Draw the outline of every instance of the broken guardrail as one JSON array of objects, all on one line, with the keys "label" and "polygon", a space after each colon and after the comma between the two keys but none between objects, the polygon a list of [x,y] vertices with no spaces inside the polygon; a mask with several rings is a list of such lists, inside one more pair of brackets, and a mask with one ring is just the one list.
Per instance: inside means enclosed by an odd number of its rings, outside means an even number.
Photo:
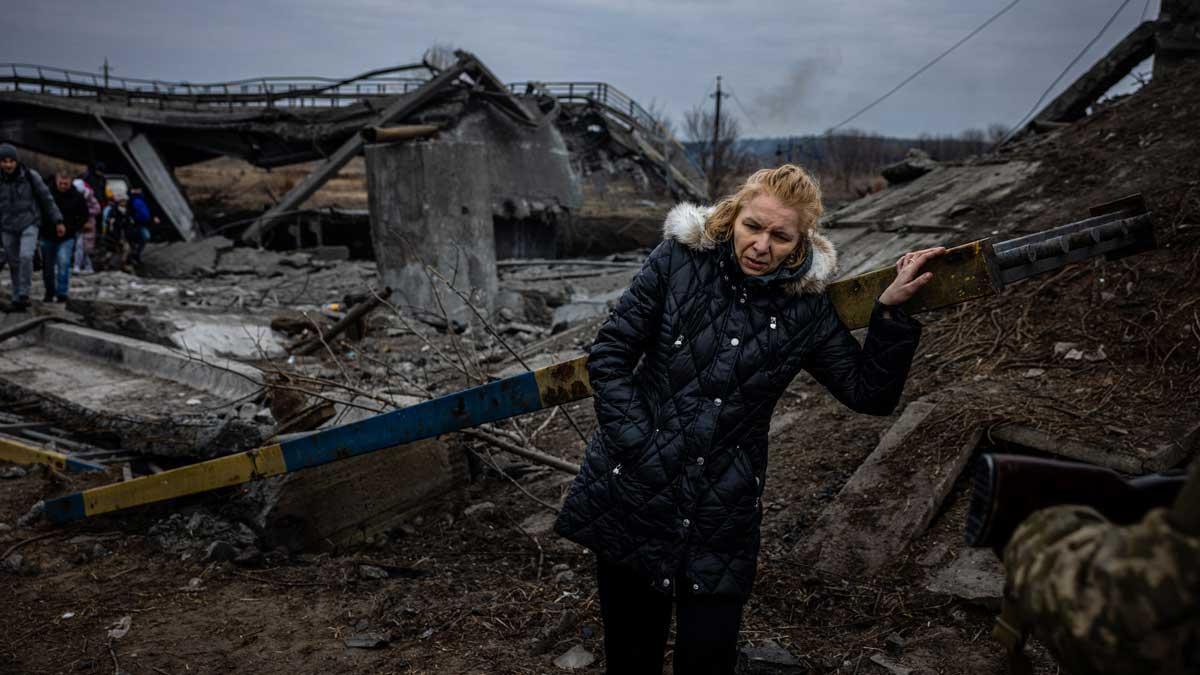
[{"label": "broken guardrail", "polygon": [[0,437],[0,460],[21,464],[35,464],[47,466],[62,471],[79,472],[106,471],[105,466],[57,452],[45,450],[7,437]]},{"label": "broken guardrail", "polygon": [[[64,523],[143,505],[219,489],[321,465],[591,397],[585,356],[302,437],[121,483],[94,488],[47,501],[45,513],[53,522]],[[994,245],[986,239],[953,248],[927,264],[935,277],[904,306],[909,313],[919,313],[998,293],[1006,284],[1099,255],[1116,258],[1154,248],[1153,223],[1140,194],[1094,208],[1090,219]],[[894,266],[831,284],[828,290],[835,307],[847,328],[866,327],[875,300],[896,274]]]}]

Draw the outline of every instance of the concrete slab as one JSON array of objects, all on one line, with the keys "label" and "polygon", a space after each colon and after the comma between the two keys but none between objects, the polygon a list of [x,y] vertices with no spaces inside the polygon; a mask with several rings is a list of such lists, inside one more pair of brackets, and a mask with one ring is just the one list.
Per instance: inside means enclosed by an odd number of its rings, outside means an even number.
[{"label": "concrete slab", "polygon": [[815,569],[841,577],[876,573],[902,553],[911,540],[928,527],[978,443],[978,434],[961,448],[947,449],[945,456],[915,458],[910,456],[906,440],[938,407],[935,398],[910,403],[901,416],[883,436],[877,447],[852,476],[833,502],[824,510],[805,539],[798,545],[797,550],[802,559],[813,561]]},{"label": "concrete slab", "polygon": [[953,225],[949,214],[957,206],[1000,199],[1019,187],[1037,168],[1037,162],[1009,161],[1005,162],[985,162],[963,165],[944,165],[913,181],[857,200],[826,217],[827,222],[863,226],[882,226],[886,229],[899,226],[945,228]]},{"label": "concrete slab", "polygon": [[926,583],[927,590],[948,595],[998,608],[1002,596],[1005,579],[1003,565],[991,550],[963,548],[953,560],[933,572]]},{"label": "concrete slab", "polygon": [[40,327],[40,343],[59,353],[71,355],[71,361],[109,364],[113,368],[126,374],[105,373],[108,379],[99,381],[118,381],[129,378],[128,373],[156,378],[172,382],[225,399],[232,400],[251,395],[262,387],[261,371],[241,363],[203,354],[204,363],[185,352],[113,334],[65,324],[48,324]]}]

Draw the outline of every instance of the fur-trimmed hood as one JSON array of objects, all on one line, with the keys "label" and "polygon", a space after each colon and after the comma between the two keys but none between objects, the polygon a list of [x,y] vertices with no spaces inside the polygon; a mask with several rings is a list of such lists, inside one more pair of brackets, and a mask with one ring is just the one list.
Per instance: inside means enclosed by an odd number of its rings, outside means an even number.
[{"label": "fur-trimmed hood", "polygon": [[[837,253],[833,243],[814,229],[808,233],[808,250],[813,259],[802,276],[784,282],[786,289],[793,294],[820,294],[837,275]],[[696,251],[716,249],[718,242],[703,237],[703,227],[713,207],[704,207],[683,201],[671,209],[664,221],[663,232],[664,239],[673,239]]]}]

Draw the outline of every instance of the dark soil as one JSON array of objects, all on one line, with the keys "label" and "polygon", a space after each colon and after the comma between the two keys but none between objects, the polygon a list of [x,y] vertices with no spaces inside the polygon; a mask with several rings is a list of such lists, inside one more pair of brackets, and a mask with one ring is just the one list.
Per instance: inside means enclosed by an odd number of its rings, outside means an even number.
[{"label": "dark soil", "polygon": [[[529,535],[519,525],[548,511],[513,485],[552,505],[560,502],[569,477],[544,469],[511,480],[489,469],[468,488],[468,502],[443,502],[370,548],[292,555],[269,552],[260,568],[171,558],[148,543],[143,516],[115,516],[60,529],[46,525],[0,532],[0,552],[24,541],[22,574],[0,572],[0,672],[7,673],[396,673],[547,673],[555,657],[578,643],[598,657],[589,672],[602,672],[602,637],[591,555],[547,533]],[[955,388],[933,419],[905,443],[915,463],[935,461],[947,447],[960,447],[978,427],[1016,421],[1117,452],[1140,453],[1182,440],[1200,417],[1200,166],[1195,161],[1200,135],[1200,71],[1171,84],[1154,83],[1074,126],[1018,145],[1007,154],[1041,161],[1032,192],[974,208],[999,223],[1024,204],[1038,203],[1017,226],[1027,232],[1085,218],[1089,206],[1140,191],[1155,212],[1159,249],[1124,260],[1089,262],[1013,286],[997,297],[930,315],[905,400]],[[802,660],[808,672],[883,673],[869,658],[886,652],[889,635],[905,641],[898,661],[939,673],[1004,673],[1001,649],[988,638],[994,608],[924,590],[927,570],[915,560],[932,548],[959,549],[964,505],[960,488],[925,535],[875,578],[829,578],[815,575],[794,558],[794,546],[895,419],[854,416],[809,382],[797,381],[776,413],[801,413],[801,419],[773,441],[759,580],[744,617],[743,645],[781,644]],[[43,497],[119,479],[112,475],[64,486],[36,470],[23,478],[0,482],[0,523],[11,524]],[[537,447],[578,462],[583,445],[559,415],[536,439]],[[1055,342],[1076,342],[1083,351],[1105,350],[1103,361],[1068,361],[1054,355]],[[383,633],[389,643],[380,649],[347,648],[343,640],[359,633]],[[393,566],[408,573],[388,579],[364,579],[361,564]],[[105,637],[110,625],[131,616],[131,630],[120,640]],[[1034,645],[1037,673],[1058,672],[1047,654]],[[591,428],[590,403],[569,406],[582,427]],[[547,412],[521,422],[527,433],[545,421]],[[879,500],[902,500],[903,494],[879,494]],[[465,516],[466,506],[493,503]]]}]

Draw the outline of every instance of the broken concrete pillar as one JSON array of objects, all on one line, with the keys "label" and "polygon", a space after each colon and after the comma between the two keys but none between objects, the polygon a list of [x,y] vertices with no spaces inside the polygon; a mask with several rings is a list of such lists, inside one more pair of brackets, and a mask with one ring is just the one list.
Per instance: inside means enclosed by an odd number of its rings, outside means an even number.
[{"label": "broken concrete pillar", "polygon": [[1195,63],[1200,60],[1200,5],[1191,0],[1163,0],[1160,9],[1159,20],[1157,24],[1155,56],[1153,78],[1157,80],[1171,77],[1173,71],[1186,62]]},{"label": "broken concrete pillar", "polygon": [[435,269],[459,289],[472,295],[478,307],[490,310],[498,287],[492,218],[491,194],[486,147],[482,142],[446,140],[366,146],[367,173],[373,245],[383,285],[394,289],[393,302],[402,307],[439,312],[435,291],[451,318],[463,319],[470,313],[463,302],[425,269],[426,264]]}]

